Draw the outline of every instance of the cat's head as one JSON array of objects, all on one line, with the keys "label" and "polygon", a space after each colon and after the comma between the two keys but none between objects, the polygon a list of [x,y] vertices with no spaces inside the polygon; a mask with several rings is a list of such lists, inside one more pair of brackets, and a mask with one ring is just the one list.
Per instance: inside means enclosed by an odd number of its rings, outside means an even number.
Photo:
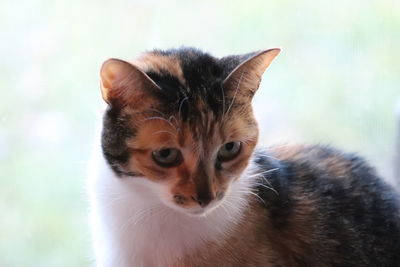
[{"label": "cat's head", "polygon": [[259,86],[262,74],[281,49],[273,49],[237,56],[229,56],[219,59],[195,49],[184,48],[175,50],[147,52],[136,60],[129,63],[118,59],[108,59],[101,68],[101,87],[103,99],[109,104],[104,117],[102,137],[102,147],[106,160],[114,172],[122,179],[146,179],[157,188],[154,192],[166,205],[193,214],[202,214],[218,205],[229,190],[230,185],[240,178],[248,163],[258,138],[258,128],[252,112],[251,100]]}]

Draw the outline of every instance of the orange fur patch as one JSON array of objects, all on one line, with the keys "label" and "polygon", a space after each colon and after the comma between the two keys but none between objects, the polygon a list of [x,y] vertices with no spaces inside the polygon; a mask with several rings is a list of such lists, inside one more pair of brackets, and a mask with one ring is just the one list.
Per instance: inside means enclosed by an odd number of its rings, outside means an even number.
[{"label": "orange fur patch", "polygon": [[[247,165],[257,141],[258,133],[255,123],[247,125],[250,117],[235,116],[238,118],[222,124],[218,122],[209,122],[210,129],[204,131],[200,128],[201,133],[194,133],[195,129],[184,124],[178,125],[178,121],[165,119],[156,114],[152,117],[133,113],[131,121],[133,128],[138,129],[134,136],[127,141],[127,145],[135,155],[130,159],[128,169],[134,170],[155,181],[162,180],[170,185],[171,197],[178,195],[183,197],[179,199],[181,205],[189,206],[196,204],[192,197],[196,198],[199,192],[208,192],[211,198],[216,197],[217,193],[223,194],[230,179],[242,172]],[[152,158],[152,152],[166,148],[176,148],[181,151],[183,160],[180,165],[167,168],[159,166]],[[233,160],[222,163],[223,168],[222,172],[215,168],[215,161],[218,150],[225,142],[238,141],[243,142],[240,154]],[[207,122],[211,118],[205,118]],[[130,112],[127,108],[125,112]]]},{"label": "orange fur patch", "polygon": [[134,65],[140,68],[143,72],[152,71],[158,73],[165,72],[165,71],[169,73],[176,78],[184,85],[186,84],[180,63],[179,59],[175,57],[163,55],[151,52],[152,53],[146,53],[137,59],[130,62]]}]

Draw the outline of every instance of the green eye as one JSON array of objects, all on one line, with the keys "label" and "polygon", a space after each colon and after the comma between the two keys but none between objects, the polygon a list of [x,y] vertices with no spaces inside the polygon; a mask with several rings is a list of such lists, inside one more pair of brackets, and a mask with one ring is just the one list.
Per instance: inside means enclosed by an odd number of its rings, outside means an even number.
[{"label": "green eye", "polygon": [[218,152],[218,159],[222,161],[228,161],[233,159],[240,153],[241,147],[241,142],[237,142],[229,142],[223,145]]},{"label": "green eye", "polygon": [[176,166],[180,164],[182,160],[181,152],[177,149],[173,148],[167,148],[156,151],[152,151],[152,157],[155,162],[159,165],[163,167],[171,167]]}]

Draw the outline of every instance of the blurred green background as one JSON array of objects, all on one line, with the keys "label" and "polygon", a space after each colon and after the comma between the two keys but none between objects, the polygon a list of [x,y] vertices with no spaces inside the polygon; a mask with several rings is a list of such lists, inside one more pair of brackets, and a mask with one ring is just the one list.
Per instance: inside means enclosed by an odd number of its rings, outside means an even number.
[{"label": "blurred green background", "polygon": [[388,0],[290,1],[286,0],[234,1],[155,1],[95,1],[1,0],[0,5],[0,250],[0,267],[75,267],[91,265],[90,236],[87,224],[87,203],[85,193],[85,172],[95,130],[98,124],[103,104],[100,97],[98,72],[102,61],[109,57],[132,59],[145,49],[196,46],[219,56],[242,53],[272,47],[282,47],[283,51],[264,76],[264,80],[254,102],[262,130],[261,142],[265,145],[296,142],[332,144],[348,151],[357,151],[369,159],[388,180],[393,182],[393,162],[395,131],[395,103],[400,97],[400,0]]}]

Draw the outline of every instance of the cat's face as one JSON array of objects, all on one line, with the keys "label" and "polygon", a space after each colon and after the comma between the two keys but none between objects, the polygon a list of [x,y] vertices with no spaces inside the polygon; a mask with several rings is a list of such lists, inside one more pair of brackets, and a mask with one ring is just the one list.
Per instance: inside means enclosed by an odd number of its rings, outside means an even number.
[{"label": "cat's face", "polygon": [[233,56],[217,59],[193,49],[183,49],[167,51],[156,51],[145,54],[132,64],[112,58],[104,63],[101,72],[103,97],[109,106],[104,118],[102,141],[103,152],[112,169],[123,179],[146,179],[155,186],[154,195],[168,206],[192,214],[203,214],[217,206],[229,192],[230,187],[241,175],[247,166],[258,137],[258,128],[252,112],[251,100],[259,85],[261,75],[280,50],[275,49],[239,56]]}]

